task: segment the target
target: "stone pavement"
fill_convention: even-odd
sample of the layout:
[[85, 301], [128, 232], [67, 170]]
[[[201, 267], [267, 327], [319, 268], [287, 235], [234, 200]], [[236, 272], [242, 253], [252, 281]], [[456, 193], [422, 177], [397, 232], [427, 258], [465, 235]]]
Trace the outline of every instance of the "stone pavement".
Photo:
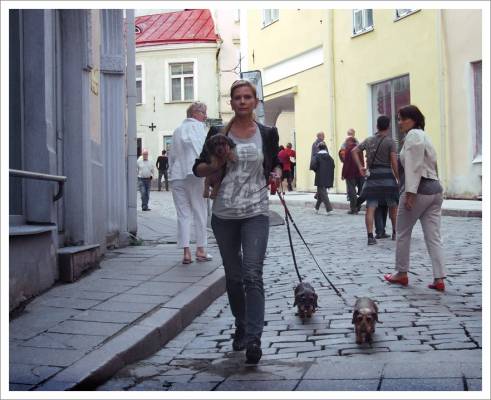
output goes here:
[[[473, 217], [482, 217], [482, 202], [477, 200], [464, 200], [444, 199], [442, 206], [442, 215], [445, 216]], [[300, 192], [292, 191], [285, 194], [288, 204], [304, 206], [313, 208], [316, 201], [313, 197], [314, 194], [309, 192]], [[346, 194], [331, 194], [330, 192], [329, 196], [332, 206], [336, 209], [349, 209], [349, 202], [347, 201]], [[280, 204], [278, 197], [274, 196], [269, 199], [274, 204]]]
[[[445, 293], [434, 292], [425, 286], [432, 280], [430, 263], [419, 224], [413, 229], [412, 258], [409, 287], [397, 287], [384, 282], [383, 274], [393, 270], [395, 241], [379, 240], [376, 246], [367, 247], [363, 213], [352, 216], [337, 208], [330, 216], [322, 212], [317, 215], [308, 207], [292, 207], [292, 215], [323, 269], [343, 294], [346, 304], [331, 289], [294, 232], [296, 256], [305, 280], [312, 283], [319, 296], [319, 309], [310, 320], [302, 321], [296, 316], [293, 307], [293, 288], [296, 282], [285, 226], [272, 226], [264, 271], [266, 302], [265, 326], [262, 341], [264, 355], [258, 367], [244, 365], [244, 352], [232, 352], [231, 335], [234, 329], [226, 295], [221, 296], [174, 339], [152, 355], [123, 369], [96, 390], [225, 391], [259, 390], [386, 391], [480, 391], [482, 379], [482, 298], [481, 289], [482, 261], [481, 218], [442, 217], [442, 232], [448, 273]], [[356, 345], [351, 321], [352, 307], [357, 296], [370, 296], [378, 302], [382, 324], [378, 324], [373, 344]], [[292, 193], [287, 195], [287, 201], [293, 205]], [[281, 214], [280, 205], [271, 207]]]
[[211, 238], [209, 251], [215, 258], [210, 262], [181, 265], [182, 250], [176, 248], [176, 219], [170, 193], [151, 194], [153, 211], [138, 213], [138, 245], [109, 251], [98, 268], [72, 284], [58, 284], [29, 303], [21, 314], [10, 322], [10, 390], [62, 390], [89, 387], [102, 382], [124, 366], [156, 351], [186, 326], [225, 290], [223, 267], [213, 238]]

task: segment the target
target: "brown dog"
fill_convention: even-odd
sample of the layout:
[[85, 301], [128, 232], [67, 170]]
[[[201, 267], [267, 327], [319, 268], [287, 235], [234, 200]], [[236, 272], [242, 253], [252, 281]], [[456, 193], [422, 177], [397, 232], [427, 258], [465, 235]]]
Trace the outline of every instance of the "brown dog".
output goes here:
[[[210, 157], [210, 161], [214, 161], [214, 159], [230, 161], [236, 161], [236, 157], [235, 152], [232, 151], [236, 146], [232, 139], [222, 134], [215, 134], [205, 142], [205, 147]], [[206, 177], [203, 197], [208, 198], [215, 199], [222, 181], [225, 174], [225, 166], [213, 174]], [[209, 192], [211, 187], [211, 193]]]
[[355, 325], [356, 341], [357, 344], [361, 344], [365, 342], [372, 343], [372, 336], [375, 331], [375, 326], [378, 321], [378, 308], [375, 302], [369, 298], [363, 297], [356, 300], [353, 313], [352, 323]]
[[301, 282], [296, 286], [294, 290], [295, 300], [293, 306], [298, 306], [298, 311], [297, 315], [301, 318], [310, 318], [315, 311], [318, 306], [318, 296], [315, 292], [314, 288], [310, 284], [305, 282]]

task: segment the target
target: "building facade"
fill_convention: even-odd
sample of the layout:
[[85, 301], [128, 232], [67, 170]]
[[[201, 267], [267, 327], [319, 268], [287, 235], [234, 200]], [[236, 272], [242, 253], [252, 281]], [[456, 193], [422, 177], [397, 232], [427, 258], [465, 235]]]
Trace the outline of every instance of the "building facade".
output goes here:
[[220, 8], [213, 11], [213, 15], [217, 33], [219, 37], [218, 68], [218, 80], [220, 100], [219, 101], [219, 118], [225, 123], [230, 120], [233, 114], [230, 105], [230, 88], [233, 82], [240, 78], [241, 66], [240, 39], [240, 9], [226, 9]]
[[[267, 123], [285, 126], [280, 117], [285, 114], [293, 128], [297, 157], [297, 190], [313, 190], [313, 174], [309, 171], [310, 151], [317, 132], [324, 130], [329, 151], [335, 154], [341, 145], [349, 128], [355, 128], [358, 139], [363, 139], [375, 132], [375, 121], [380, 114], [387, 114], [392, 120], [391, 126], [393, 138], [400, 144], [400, 137], [396, 121], [397, 108], [410, 103], [419, 105], [427, 120], [426, 130], [437, 150], [440, 176], [448, 196], [473, 198], [481, 194], [479, 146], [480, 140], [480, 81], [481, 39], [480, 10], [431, 10], [395, 9], [323, 10], [249, 10], [247, 17], [247, 41], [243, 51], [247, 53], [248, 68], [262, 70], [263, 77]], [[336, 163], [335, 192], [345, 192], [345, 186], [340, 177], [341, 164], [335, 156]], [[466, 18], [475, 21], [471, 28], [458, 28]], [[293, 136], [288, 131], [279, 135], [285, 142]], [[465, 154], [458, 150], [465, 144]], [[466, 138], [462, 140], [463, 130]]]
[[219, 45], [212, 16], [209, 10], [185, 10], [168, 13], [153, 14], [137, 17], [135, 21], [136, 37], [136, 66], [138, 154], [143, 147], [149, 149], [149, 159], [155, 161], [162, 150], [171, 151], [171, 140], [173, 131], [186, 117], [186, 110], [193, 101], [201, 101], [207, 105], [208, 118], [219, 119], [219, 92], [217, 54]]
[[[125, 41], [125, 26], [132, 26], [132, 13], [128, 12], [125, 25], [123, 10], [9, 10], [9, 121], [9, 169], [19, 171], [23, 178], [11, 174], [9, 181], [10, 247], [10, 309], [51, 286], [59, 277], [59, 255], [62, 250], [66, 252], [81, 250], [81, 246], [89, 246], [101, 257], [108, 247], [127, 245], [130, 234], [136, 232], [136, 179], [135, 175], [136, 149], [134, 98], [134, 79], [127, 82], [127, 77], [134, 68], [134, 47]], [[67, 178], [61, 191], [54, 178]], [[33, 173], [41, 174], [49, 180], [33, 179]], [[126, 37], [132, 39], [131, 31]]]

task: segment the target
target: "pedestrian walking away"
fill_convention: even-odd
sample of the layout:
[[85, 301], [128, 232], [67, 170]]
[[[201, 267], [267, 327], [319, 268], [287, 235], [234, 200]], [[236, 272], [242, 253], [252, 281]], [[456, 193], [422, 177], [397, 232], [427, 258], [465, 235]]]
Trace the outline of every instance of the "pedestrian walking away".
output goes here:
[[[269, 233], [269, 194], [266, 186], [272, 173], [276, 184], [280, 185], [281, 173], [281, 165], [278, 159], [278, 129], [265, 126], [254, 120], [254, 111], [258, 103], [256, 87], [247, 80], [238, 80], [232, 84], [230, 92], [231, 104], [234, 115], [222, 133], [229, 136], [235, 143], [236, 162], [226, 161], [227, 157], [210, 159], [205, 147], [193, 168], [195, 175], [201, 177], [209, 175], [222, 168], [226, 168], [226, 172], [212, 207], [212, 228], [219, 247], [225, 271], [227, 293], [236, 328], [232, 346], [235, 351], [246, 349], [246, 359], [248, 363], [258, 363], [262, 355], [261, 340], [264, 323], [265, 301], [263, 278], [263, 267]], [[208, 137], [220, 133], [219, 128], [211, 128]]]
[[158, 191], [161, 191], [162, 181], [162, 177], [164, 177], [165, 183], [165, 190], [168, 191], [168, 158], [166, 155], [166, 150], [163, 150], [161, 155], [157, 159], [156, 166], [158, 170]]
[[317, 201], [315, 207], [316, 212], [318, 212], [321, 204], [323, 203], [328, 214], [333, 210], [333, 208], [330, 202], [327, 189], [333, 187], [335, 163], [331, 156], [328, 153], [326, 144], [323, 142], [318, 145], [319, 151], [313, 158], [310, 167], [315, 173], [315, 185], [317, 188]]
[[293, 178], [293, 170], [292, 159], [295, 159], [295, 152], [292, 148], [292, 144], [288, 143], [286, 147], [281, 150], [278, 154], [279, 161], [282, 165], [282, 182], [285, 178], [287, 181], [288, 192], [293, 190], [292, 184]]
[[213, 258], [206, 252], [207, 242], [207, 232], [206, 228], [208, 211], [207, 200], [203, 198], [204, 179], [194, 176], [192, 169], [195, 160], [198, 156], [203, 146], [206, 135], [204, 122], [207, 116], [205, 103], [195, 102], [190, 105], [187, 110], [187, 117], [173, 133], [172, 142], [172, 148], [169, 153], [169, 176], [170, 186], [177, 214], [177, 244], [179, 248], [183, 248], [183, 264], [189, 264], [193, 262], [190, 246], [191, 225], [194, 223], [196, 238], [196, 262], [208, 262]]
[[[350, 209], [349, 214], [358, 214], [359, 208], [357, 201], [359, 192], [361, 191], [362, 176], [352, 154], [352, 150], [356, 147], [357, 143], [353, 136], [348, 136], [345, 141], [345, 147], [341, 157], [341, 152], [340, 157], [343, 163], [342, 172], [342, 179], [346, 181], [347, 194], [350, 205]], [[365, 166], [362, 159], [362, 166]]]
[[[389, 132], [390, 120], [386, 115], [380, 115], [377, 120], [377, 130], [376, 134], [366, 139], [352, 150], [352, 153], [362, 176], [366, 176], [366, 180], [360, 197], [365, 198], [367, 203], [366, 209], [365, 221], [368, 239], [368, 245], [376, 244], [376, 240], [373, 235], [373, 226], [375, 210], [380, 202], [388, 206], [393, 232], [392, 236], [395, 240], [396, 219], [398, 199], [399, 195], [398, 188], [398, 171], [396, 145]], [[368, 169], [362, 165], [362, 153], [364, 150], [367, 154], [367, 163]]]
[[[311, 155], [310, 164], [312, 164], [313, 157], [317, 154], [319, 150], [318, 145], [323, 142], [324, 142], [325, 137], [325, 133], [321, 131], [317, 133], [316, 138], [316, 139], [312, 145], [311, 151]], [[314, 199], [318, 199], [318, 196], [316, 192], [314, 195]]]
[[149, 153], [147, 149], [143, 149], [142, 154], [137, 161], [137, 169], [138, 185], [141, 197], [142, 211], [150, 211], [150, 208], [148, 206], [150, 195], [151, 182], [154, 174], [154, 169], [153, 164], [148, 158]]
[[419, 219], [423, 230], [425, 243], [430, 256], [433, 270], [433, 281], [427, 287], [440, 291], [445, 291], [444, 279], [446, 274], [443, 256], [443, 249], [440, 230], [441, 220], [441, 209], [443, 201], [443, 189], [438, 177], [437, 158], [436, 152], [425, 131], [425, 117], [415, 105], [409, 105], [400, 109], [398, 113], [399, 128], [404, 135], [404, 140], [399, 159], [399, 163], [401, 182], [401, 196], [398, 209], [397, 220], [397, 235], [395, 264], [396, 273], [383, 276], [388, 282], [407, 285], [410, 260], [410, 249], [412, 229]]

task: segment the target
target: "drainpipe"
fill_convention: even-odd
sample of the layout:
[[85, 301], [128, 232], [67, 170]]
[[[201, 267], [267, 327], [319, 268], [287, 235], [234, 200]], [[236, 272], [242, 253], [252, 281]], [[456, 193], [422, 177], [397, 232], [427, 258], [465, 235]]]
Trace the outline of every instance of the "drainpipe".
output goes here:
[[[333, 148], [331, 148], [332, 154], [336, 154], [337, 150], [335, 147], [337, 142], [336, 119], [335, 96], [334, 67], [335, 64], [334, 59], [334, 49], [333, 47], [334, 43], [333, 36], [334, 32], [333, 9], [328, 9], [328, 22], [329, 37], [327, 49], [328, 67], [328, 83], [329, 103], [330, 125], [330, 137]], [[337, 194], [338, 191], [337, 179], [334, 180], [334, 188]], [[338, 164], [338, 158], [333, 155], [336, 164]]]
[[436, 12], [436, 41], [438, 57], [438, 69], [439, 91], [440, 119], [440, 139], [441, 143], [440, 148], [441, 160], [442, 168], [439, 168], [439, 177], [446, 191], [448, 188], [447, 175], [448, 177], [447, 148], [447, 129], [448, 123], [447, 118], [448, 114], [446, 98], [447, 88], [446, 63], [445, 44], [445, 36], [443, 32], [443, 11], [439, 8]]
[[135, 35], [134, 10], [128, 9], [126, 13], [127, 30], [126, 34], [127, 66], [126, 70], [127, 88], [127, 183], [127, 231], [136, 236], [137, 228], [137, 203], [136, 198], [137, 192], [136, 161], [137, 163], [136, 126], [136, 65], [135, 58], [136, 46]]

